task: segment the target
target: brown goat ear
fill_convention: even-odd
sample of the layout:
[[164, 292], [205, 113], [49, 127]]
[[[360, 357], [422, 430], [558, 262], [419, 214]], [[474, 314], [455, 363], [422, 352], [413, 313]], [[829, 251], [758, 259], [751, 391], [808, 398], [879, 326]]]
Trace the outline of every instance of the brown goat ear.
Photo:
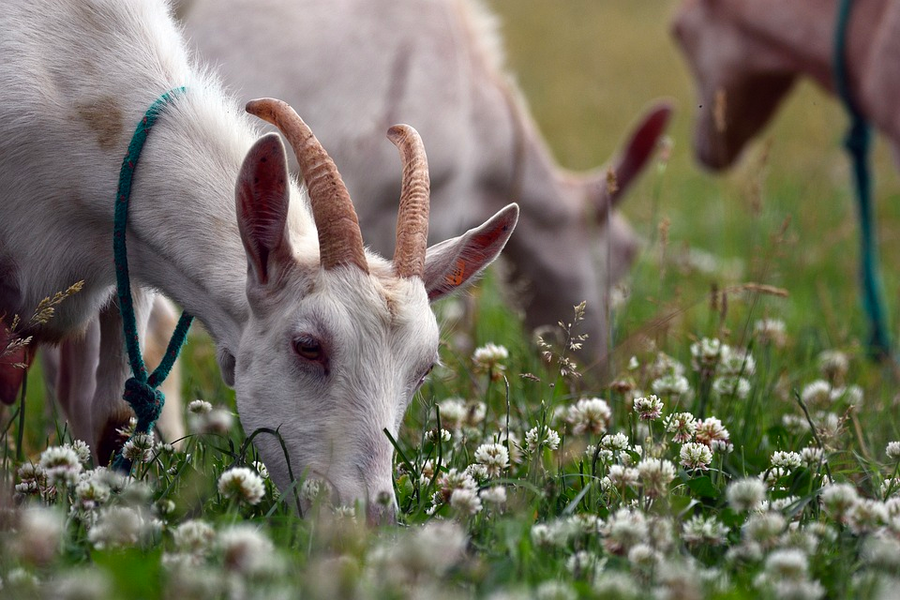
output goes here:
[[[590, 184], [594, 191], [590, 195], [600, 219], [606, 219], [606, 209], [613, 206], [624, 197], [626, 191], [649, 162], [668, 123], [673, 109], [670, 102], [662, 101], [655, 104], [639, 121], [610, 169], [604, 168], [599, 176], [595, 176]], [[615, 181], [612, 192], [608, 178], [608, 170], [612, 171]]]
[[498, 256], [514, 230], [518, 219], [519, 209], [517, 204], [510, 204], [480, 226], [470, 230], [461, 236], [440, 243], [427, 250], [424, 279], [429, 300], [435, 301], [468, 285]]
[[286, 224], [289, 200], [289, 180], [284, 147], [278, 134], [272, 133], [260, 138], [249, 151], [239, 172], [235, 193], [238, 227], [248, 260], [248, 275], [250, 282], [264, 287], [272, 277], [274, 269], [292, 255]]

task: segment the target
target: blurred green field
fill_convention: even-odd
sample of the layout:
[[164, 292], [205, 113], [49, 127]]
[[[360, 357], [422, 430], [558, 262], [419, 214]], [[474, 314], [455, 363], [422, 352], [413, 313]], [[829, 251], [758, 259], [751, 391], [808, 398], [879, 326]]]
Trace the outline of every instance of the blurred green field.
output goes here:
[[[741, 279], [785, 287], [791, 294], [790, 300], [764, 301], [772, 315], [784, 318], [792, 330], [815, 329], [821, 344], [850, 347], [866, 335], [856, 286], [857, 232], [848, 161], [840, 146], [847, 120], [837, 102], [807, 81], [798, 85], [763, 136], [747, 150], [737, 169], [722, 176], [703, 172], [693, 160], [691, 146], [693, 119], [698, 108], [687, 67], [668, 32], [668, 24], [679, 3], [672, 0], [591, 1], [492, 0], [490, 4], [502, 17], [509, 62], [561, 166], [583, 170], [603, 163], [617, 148], [629, 124], [648, 103], [659, 96], [674, 99], [677, 111], [669, 131], [675, 149], [665, 174], [649, 173], [623, 203], [623, 209], [639, 233], [649, 241], [663, 220], [669, 220], [669, 255], [686, 247], [703, 250], [722, 260], [739, 259], [746, 265]], [[634, 275], [634, 293], [626, 313], [620, 316], [620, 329], [626, 336], [655, 314], [661, 300], [671, 309], [701, 305], [713, 280], [724, 286], [739, 280], [658, 268], [659, 247], [647, 247]], [[892, 324], [897, 322], [898, 271], [892, 258], [900, 248], [900, 183], [885, 142], [879, 138], [874, 163], [881, 254], [886, 292]], [[783, 243], [774, 246], [772, 241], [786, 220], [790, 220]]]

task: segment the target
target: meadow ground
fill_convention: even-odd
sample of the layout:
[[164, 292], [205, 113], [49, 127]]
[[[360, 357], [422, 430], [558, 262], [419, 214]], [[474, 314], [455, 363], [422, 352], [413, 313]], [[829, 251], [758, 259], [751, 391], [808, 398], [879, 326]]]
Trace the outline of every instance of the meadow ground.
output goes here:
[[[900, 453], [895, 378], [891, 369], [866, 361], [856, 279], [857, 231], [846, 158], [840, 149], [846, 118], [834, 101], [806, 83], [798, 86], [770, 128], [734, 171], [718, 178], [698, 170], [690, 154], [690, 130], [696, 105], [686, 68], [667, 34], [667, 22], [677, 3], [669, 0], [592, 1], [492, 0], [503, 19], [510, 63], [561, 164], [577, 170], [596, 166], [610, 156], [637, 112], [658, 96], [676, 100], [671, 159], [646, 175], [622, 207], [646, 243], [616, 313], [612, 386], [598, 384], [596, 374], [560, 375], [575, 352], [564, 345], [538, 348], [499, 301], [493, 276], [474, 294], [478, 315], [472, 332], [452, 322], [453, 305], [438, 307], [446, 319], [442, 362], [413, 404], [398, 442], [397, 488], [404, 527], [367, 532], [349, 511], [318, 504], [319, 519], [300, 521], [273, 488], [235, 423], [228, 425], [234, 395], [220, 382], [211, 347], [197, 334], [187, 348], [184, 391], [193, 404], [184, 448], [150, 447], [129, 482], [82, 464], [75, 446], [45, 451], [66, 441], [36, 373], [32, 376], [23, 420], [15, 409], [3, 416], [5, 492], [13, 485], [30, 508], [12, 509], [3, 495], [0, 597], [101, 598], [485, 597], [502, 598], [892, 598], [900, 571]], [[881, 141], [875, 156], [881, 256], [892, 323], [897, 323], [899, 272], [891, 259], [900, 247], [900, 181]], [[322, 500], [317, 486], [309, 481], [300, 493]], [[571, 329], [577, 335], [575, 314], [559, 316]], [[759, 284], [785, 290], [788, 296], [760, 291]]]

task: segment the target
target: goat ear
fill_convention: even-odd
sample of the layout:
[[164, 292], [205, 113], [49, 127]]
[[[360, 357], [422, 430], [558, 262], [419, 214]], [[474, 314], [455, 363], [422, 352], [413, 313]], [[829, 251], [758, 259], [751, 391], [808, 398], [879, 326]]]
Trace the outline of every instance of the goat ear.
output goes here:
[[277, 133], [270, 133], [259, 139], [248, 152], [239, 173], [235, 192], [238, 227], [248, 260], [248, 275], [252, 283], [262, 286], [267, 285], [277, 267], [292, 255], [286, 224], [289, 200], [288, 175], [284, 145]]
[[426, 289], [430, 301], [435, 301], [467, 285], [497, 257], [507, 242], [515, 227], [518, 219], [519, 209], [517, 204], [510, 204], [500, 211], [479, 227], [470, 230], [461, 236], [440, 243], [427, 250], [424, 279]]
[[655, 104], [642, 118], [631, 134], [621, 153], [612, 167], [615, 178], [615, 190], [610, 193], [607, 178], [607, 169], [603, 169], [599, 179], [595, 184], [599, 186], [599, 192], [594, 197], [600, 218], [605, 219], [607, 205], [615, 205], [624, 195], [626, 191], [645, 167], [653, 154], [659, 139], [665, 130], [673, 110], [670, 102], [662, 101]]

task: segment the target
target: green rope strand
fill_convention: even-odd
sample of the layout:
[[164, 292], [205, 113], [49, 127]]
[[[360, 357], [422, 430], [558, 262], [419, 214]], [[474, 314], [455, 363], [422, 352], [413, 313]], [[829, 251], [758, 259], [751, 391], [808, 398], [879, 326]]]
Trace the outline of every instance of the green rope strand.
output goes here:
[[870, 127], [851, 96], [846, 66], [846, 35], [852, 7], [852, 0], [841, 0], [838, 7], [833, 60], [833, 67], [836, 90], [851, 118], [851, 123], [844, 144], [852, 160], [860, 225], [860, 272], [862, 283], [862, 300], [870, 325], [869, 349], [873, 357], [880, 358], [891, 356], [891, 345], [886, 318], [883, 289], [878, 262], [874, 210], [872, 204], [871, 190], [872, 186], [868, 160], [872, 137]]
[[[173, 101], [175, 97], [185, 92], [187, 88], [179, 87], [163, 94], [148, 109], [136, 129], [121, 167], [114, 216], [114, 256], [116, 268], [117, 291], [127, 352], [133, 376], [126, 381], [123, 397], [133, 409], [137, 418], [135, 433], [149, 433], [160, 415], [165, 399], [158, 387], [169, 373], [187, 336], [193, 317], [184, 312], [180, 318], [160, 365], [149, 376], [141, 354], [127, 262], [126, 239], [127, 214], [134, 173], [142, 149], [151, 129], [165, 106]], [[131, 471], [131, 461], [123, 457], [120, 450], [112, 464], [118, 470]]]

